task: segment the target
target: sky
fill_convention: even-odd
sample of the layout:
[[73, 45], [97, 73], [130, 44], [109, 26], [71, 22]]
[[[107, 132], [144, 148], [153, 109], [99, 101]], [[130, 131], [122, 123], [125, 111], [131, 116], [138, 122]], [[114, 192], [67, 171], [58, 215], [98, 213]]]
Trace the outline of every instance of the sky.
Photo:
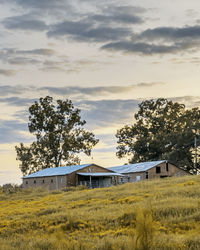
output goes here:
[[95, 0], [0, 0], [0, 163], [0, 185], [7, 183], [16, 183], [20, 184], [22, 175], [19, 169], [19, 164], [16, 160], [15, 146], [22, 142], [29, 144], [35, 139], [28, 134], [28, 107], [40, 98], [49, 95], [55, 99], [71, 99], [75, 107], [82, 109], [81, 116], [87, 121], [86, 129], [92, 131], [100, 141], [93, 150], [90, 158], [80, 154], [82, 164], [93, 162], [105, 167], [120, 165], [128, 162], [128, 158], [120, 159], [116, 158], [116, 149], [117, 143], [115, 135], [117, 130], [128, 124], [133, 124], [133, 117], [138, 108], [138, 104], [143, 100], [162, 97], [183, 103], [188, 107], [197, 107], [200, 103], [199, 85], [200, 67], [200, 2], [196, 0], [167, 0], [163, 1], [153, 0], [103, 0], [99, 1]]

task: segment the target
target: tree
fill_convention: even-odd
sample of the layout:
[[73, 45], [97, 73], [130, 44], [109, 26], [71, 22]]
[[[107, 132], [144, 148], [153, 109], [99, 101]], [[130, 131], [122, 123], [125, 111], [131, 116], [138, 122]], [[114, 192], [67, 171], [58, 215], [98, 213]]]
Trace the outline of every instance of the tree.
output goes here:
[[128, 163], [133, 163], [143, 161], [148, 161], [164, 159], [168, 160], [180, 167], [189, 169], [193, 169], [194, 165], [194, 138], [200, 128], [200, 111], [198, 108], [186, 109], [184, 104], [179, 104], [179, 103], [170, 101], [166, 99], [161, 98], [156, 100], [147, 100], [140, 103], [138, 112], [134, 116], [136, 122], [132, 125], [127, 125], [119, 130], [117, 132], [116, 136], [118, 140], [117, 155], [120, 158], [127, 156], [131, 157]]
[[21, 161], [20, 168], [24, 175], [46, 168], [53, 167], [58, 167], [64, 165], [79, 164], [80, 160], [76, 154], [82, 152], [89, 156], [91, 153], [91, 149], [98, 143], [98, 139], [95, 139], [94, 134], [83, 129], [86, 122], [85, 120], [81, 120], [80, 110], [75, 108], [70, 100], [58, 100], [54, 102], [52, 97], [46, 96], [45, 98], [41, 98], [29, 107], [29, 122], [28, 124], [29, 132], [37, 138], [30, 146], [26, 146], [22, 143], [18, 146], [16, 146], [17, 160]]

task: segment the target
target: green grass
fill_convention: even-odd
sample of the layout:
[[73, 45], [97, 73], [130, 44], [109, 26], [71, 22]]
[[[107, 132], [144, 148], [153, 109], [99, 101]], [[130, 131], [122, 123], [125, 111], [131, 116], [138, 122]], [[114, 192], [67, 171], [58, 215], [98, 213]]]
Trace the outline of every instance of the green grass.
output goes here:
[[200, 176], [189, 176], [183, 177], [132, 183], [100, 189], [87, 190], [79, 188], [74, 188], [63, 191], [59, 191], [49, 192], [43, 189], [31, 190], [18, 190], [12, 193], [5, 193], [0, 190], [0, 249], [40, 249], [44, 250], [67, 249], [77, 249], [84, 250], [88, 249], [115, 250], [121, 249], [128, 250], [136, 249], [141, 250], [153, 249], [157, 250], [178, 249], [200, 249]]

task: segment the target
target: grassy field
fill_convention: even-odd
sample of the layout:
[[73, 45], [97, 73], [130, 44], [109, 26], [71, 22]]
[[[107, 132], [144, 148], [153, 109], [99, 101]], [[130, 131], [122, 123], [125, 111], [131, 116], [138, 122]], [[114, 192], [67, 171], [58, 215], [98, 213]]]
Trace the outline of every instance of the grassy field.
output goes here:
[[186, 177], [172, 178], [159, 180], [125, 184], [108, 188], [88, 190], [75, 189], [70, 190], [49, 192], [43, 189], [18, 191], [14, 193], [4, 193], [0, 188], [0, 248], [5, 250], [9, 249], [41, 249], [45, 250], [50, 249], [77, 249], [84, 250], [89, 249], [114, 250], [125, 249], [123, 250], [136, 249], [140, 250], [155, 249], [163, 250], [168, 249], [200, 249], [200, 176], [188, 176]]

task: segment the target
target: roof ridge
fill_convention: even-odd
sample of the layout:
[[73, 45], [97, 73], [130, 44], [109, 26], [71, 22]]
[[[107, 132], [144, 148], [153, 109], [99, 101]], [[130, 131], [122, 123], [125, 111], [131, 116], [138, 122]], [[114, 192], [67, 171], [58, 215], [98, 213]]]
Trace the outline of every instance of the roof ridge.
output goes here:
[[[73, 172], [88, 166], [93, 165], [93, 163], [91, 163], [89, 164], [72, 165], [65, 166], [59, 167], [57, 167], [45, 168], [34, 173], [32, 173], [21, 178], [27, 178], [38, 177], [53, 176], [60, 175], [64, 175], [69, 174]], [[64, 169], [69, 170], [71, 171], [63, 171]], [[74, 168], [76, 169], [73, 169]]]

